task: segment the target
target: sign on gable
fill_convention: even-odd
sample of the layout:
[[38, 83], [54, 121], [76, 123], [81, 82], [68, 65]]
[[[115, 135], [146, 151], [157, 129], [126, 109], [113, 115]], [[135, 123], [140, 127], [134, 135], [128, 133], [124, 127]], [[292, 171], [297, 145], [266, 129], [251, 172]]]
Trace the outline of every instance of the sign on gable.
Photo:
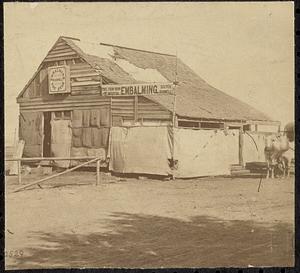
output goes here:
[[61, 66], [49, 67], [48, 70], [48, 82], [49, 94], [53, 94], [68, 93], [70, 92], [70, 70], [69, 66], [63, 65]]

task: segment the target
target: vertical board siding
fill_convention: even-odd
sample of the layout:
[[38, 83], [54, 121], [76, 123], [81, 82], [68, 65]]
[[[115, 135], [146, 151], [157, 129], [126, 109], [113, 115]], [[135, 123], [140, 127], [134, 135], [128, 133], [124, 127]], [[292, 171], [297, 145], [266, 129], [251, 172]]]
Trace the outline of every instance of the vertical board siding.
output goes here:
[[25, 143], [23, 155], [25, 157], [37, 157], [42, 155], [42, 149], [43, 133], [42, 129], [43, 127], [42, 123], [43, 118], [43, 114], [42, 112], [38, 112], [34, 111], [36, 112], [31, 112], [23, 113], [25, 112], [20, 112], [19, 121], [19, 139], [21, 139], [25, 141]]

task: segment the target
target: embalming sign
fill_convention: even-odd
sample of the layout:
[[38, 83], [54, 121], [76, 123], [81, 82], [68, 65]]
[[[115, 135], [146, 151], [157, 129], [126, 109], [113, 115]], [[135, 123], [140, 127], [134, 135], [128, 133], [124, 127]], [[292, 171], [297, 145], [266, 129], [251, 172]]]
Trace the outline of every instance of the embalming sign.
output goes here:
[[64, 65], [62, 66], [49, 67], [48, 70], [48, 78], [49, 94], [68, 93], [70, 92], [70, 71], [69, 66]]
[[171, 83], [146, 83], [144, 84], [138, 84], [106, 85], [102, 85], [102, 95], [105, 96], [126, 96], [145, 95], [153, 95], [164, 94], [168, 94], [172, 93], [173, 88], [173, 84]]

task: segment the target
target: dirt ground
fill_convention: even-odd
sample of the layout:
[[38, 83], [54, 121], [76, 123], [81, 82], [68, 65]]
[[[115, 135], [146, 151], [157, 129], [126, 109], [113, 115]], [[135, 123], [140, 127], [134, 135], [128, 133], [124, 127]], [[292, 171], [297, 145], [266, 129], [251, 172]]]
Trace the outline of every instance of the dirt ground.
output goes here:
[[[5, 260], [7, 269], [49, 268], [108, 267], [152, 268], [167, 267], [171, 268], [186, 267], [223, 267], [294, 266], [294, 178], [284, 179], [263, 179], [259, 188], [260, 177], [236, 178], [214, 177], [185, 180], [165, 181], [152, 179], [120, 178], [102, 173], [100, 185], [96, 186], [95, 172], [80, 171], [71, 173], [43, 184], [17, 193], [12, 192], [18, 186], [16, 177], [6, 177], [6, 224], [6, 256]], [[23, 177], [24, 184], [34, 181], [42, 175], [31, 174]]]

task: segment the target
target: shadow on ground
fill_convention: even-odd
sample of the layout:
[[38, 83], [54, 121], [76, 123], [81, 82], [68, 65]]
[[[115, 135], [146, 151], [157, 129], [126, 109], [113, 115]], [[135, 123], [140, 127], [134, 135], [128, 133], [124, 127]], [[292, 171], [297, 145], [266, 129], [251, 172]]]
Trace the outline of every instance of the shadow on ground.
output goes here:
[[258, 266], [293, 266], [293, 229], [291, 225], [283, 224], [278, 224], [268, 228], [266, 226], [258, 225], [251, 221], [222, 221], [216, 218], [198, 217], [191, 218], [190, 222], [181, 221], [177, 219], [163, 217], [120, 213], [116, 213], [109, 221], [112, 232], [102, 233], [93, 233], [88, 235], [68, 234], [36, 233], [31, 235], [40, 241], [40, 247], [24, 249], [25, 256], [16, 260], [14, 264], [7, 264], [8, 269], [63, 267], [67, 268], [72, 267], [142, 267], [146, 268], [169, 267], [245, 267], [249, 265]]

